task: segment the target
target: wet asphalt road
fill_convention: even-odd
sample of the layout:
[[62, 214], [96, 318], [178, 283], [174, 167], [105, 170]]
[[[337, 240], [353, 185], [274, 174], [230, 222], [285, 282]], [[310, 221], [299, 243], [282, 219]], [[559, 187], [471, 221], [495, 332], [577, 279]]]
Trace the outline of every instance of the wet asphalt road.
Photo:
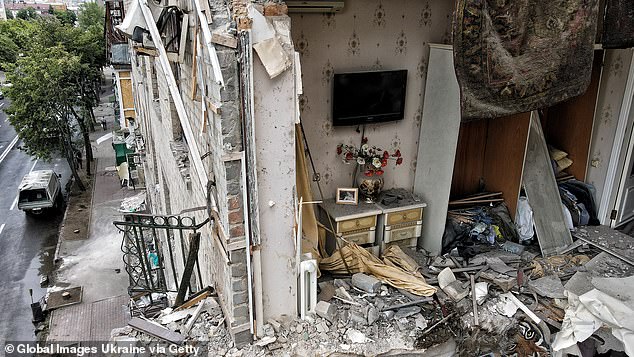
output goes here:
[[31, 170], [52, 169], [61, 174], [63, 192], [70, 175], [70, 171], [65, 160], [56, 158], [48, 162], [33, 159], [17, 148], [21, 145], [19, 140], [15, 141], [16, 135], [15, 131], [8, 121], [6, 115], [2, 110], [9, 104], [7, 99], [0, 100], [0, 346], [6, 341], [35, 341], [34, 326], [31, 322], [31, 315], [29, 289], [33, 289], [33, 300], [39, 300], [47, 290], [40, 287], [40, 277], [45, 274], [49, 274], [52, 269], [54, 255], [57, 242], [59, 225], [63, 216], [62, 212], [44, 216], [32, 217], [27, 216], [17, 208], [17, 188], [23, 176]]

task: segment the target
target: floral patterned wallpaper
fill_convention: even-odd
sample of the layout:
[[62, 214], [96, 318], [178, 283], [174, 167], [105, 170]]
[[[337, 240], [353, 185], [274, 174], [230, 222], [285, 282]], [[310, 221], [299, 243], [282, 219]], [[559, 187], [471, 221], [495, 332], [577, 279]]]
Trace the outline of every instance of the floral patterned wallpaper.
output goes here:
[[596, 197], [597, 204], [600, 202], [607, 173], [613, 142], [615, 137], [625, 88], [630, 64], [633, 53], [632, 49], [625, 49], [621, 50], [607, 50], [605, 56], [599, 95], [595, 117], [586, 182], [594, 185], [596, 189]]
[[337, 187], [353, 187], [352, 182], [355, 165], [345, 165], [335, 152], [339, 143], [360, 145], [361, 132], [355, 127], [333, 127], [331, 115], [331, 81], [334, 73], [363, 71], [408, 69], [408, 78], [404, 119], [396, 122], [366, 125], [365, 134], [370, 144], [392, 152], [398, 148], [402, 152], [404, 160], [401, 166], [387, 165], [385, 172], [385, 188], [400, 187], [411, 189], [413, 185], [429, 52], [428, 43], [451, 43], [450, 33], [453, 2], [444, 0], [346, 0], [344, 10], [336, 14], [291, 14], [292, 24], [291, 30], [296, 50], [300, 53], [303, 79], [303, 94], [300, 100], [300, 112], [308, 143], [319, 173], [326, 198], [334, 197]]

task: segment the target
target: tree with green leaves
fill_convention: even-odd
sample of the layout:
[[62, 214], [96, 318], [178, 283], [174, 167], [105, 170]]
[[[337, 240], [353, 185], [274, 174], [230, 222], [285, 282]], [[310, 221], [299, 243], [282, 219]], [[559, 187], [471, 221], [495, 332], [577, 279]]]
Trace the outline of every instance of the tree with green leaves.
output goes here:
[[62, 24], [67, 25], [74, 26], [77, 20], [77, 16], [76, 15], [73, 11], [69, 10], [65, 10], [61, 11], [54, 10], [53, 14]]
[[28, 56], [20, 57], [7, 73], [7, 78], [14, 84], [6, 90], [12, 101], [6, 111], [9, 115], [9, 120], [24, 143], [23, 148], [28, 154], [43, 159], [50, 159], [54, 153], [61, 153], [66, 159], [79, 188], [85, 191], [85, 187], [78, 174], [73, 143], [73, 135], [76, 126], [81, 121], [74, 108], [80, 105], [77, 95], [76, 78], [80, 75], [81, 69], [80, 57], [65, 51], [61, 45], [52, 47], [37, 47], [32, 49]]
[[17, 12], [16, 16], [18, 19], [27, 20], [34, 20], [38, 18], [39, 16], [34, 8], [29, 6], [25, 9], [21, 9]]
[[101, 6], [95, 2], [86, 2], [81, 4], [79, 8], [78, 23], [79, 27], [84, 30], [90, 30], [95, 29], [99, 32], [103, 33], [103, 29], [105, 18], [105, 8]]
[[14, 63], [16, 60], [19, 53], [19, 49], [18, 47], [11, 38], [5, 35], [0, 33], [0, 69], [5, 69], [5, 63]]
[[11, 11], [6, 11], [6, 16], [7, 20], [11, 20], [14, 19], [13, 12]]

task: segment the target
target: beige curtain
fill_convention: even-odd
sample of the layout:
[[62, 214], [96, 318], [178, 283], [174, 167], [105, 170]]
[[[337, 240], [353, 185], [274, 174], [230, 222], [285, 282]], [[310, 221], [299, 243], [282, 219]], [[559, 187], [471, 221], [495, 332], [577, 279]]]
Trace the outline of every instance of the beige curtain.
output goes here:
[[[324, 245], [319, 233], [318, 228], [314, 204], [304, 204], [302, 207], [302, 231], [303, 235], [302, 244], [302, 253], [312, 253], [315, 258], [319, 261], [321, 257], [325, 256]], [[296, 123], [296, 184], [298, 195], [305, 202], [313, 201], [313, 197], [310, 185], [309, 172], [306, 160], [304, 141], [300, 125]]]

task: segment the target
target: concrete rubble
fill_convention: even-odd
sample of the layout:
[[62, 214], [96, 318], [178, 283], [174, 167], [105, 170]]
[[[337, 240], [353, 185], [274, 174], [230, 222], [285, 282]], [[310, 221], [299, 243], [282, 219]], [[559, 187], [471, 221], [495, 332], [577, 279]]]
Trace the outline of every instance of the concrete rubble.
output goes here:
[[[334, 279], [326, 273], [320, 278], [317, 305], [305, 320], [289, 316], [267, 320], [253, 343], [238, 347], [232, 342], [221, 310], [214, 296], [184, 309], [165, 308], [150, 320], [170, 331], [184, 335], [187, 343], [202, 343], [209, 348], [209, 355], [228, 356], [258, 356], [329, 355], [336, 353], [355, 355], [373, 355], [443, 350], [446, 356], [506, 355], [509, 351], [522, 355], [520, 349], [536, 352], [538, 356], [557, 355], [551, 345], [560, 330], [566, 326], [570, 295], [579, 296], [595, 289], [617, 296], [623, 295], [628, 284], [613, 277], [634, 276], [634, 268], [616, 258], [598, 250], [582, 246], [563, 255], [544, 258], [533, 252], [538, 247], [528, 246], [519, 255], [506, 251], [500, 246], [472, 257], [468, 263], [454, 252], [440, 257], [429, 257], [419, 252], [407, 251], [421, 266], [420, 272], [430, 282], [441, 287], [433, 297], [422, 297], [383, 283], [371, 275], [360, 273]], [[604, 345], [589, 346], [600, 352], [625, 350], [627, 346], [610, 332], [607, 324], [592, 334], [598, 340], [605, 341]], [[112, 330], [112, 341], [145, 344], [159, 339], [128, 327]], [[526, 340], [527, 332], [537, 337]]]

